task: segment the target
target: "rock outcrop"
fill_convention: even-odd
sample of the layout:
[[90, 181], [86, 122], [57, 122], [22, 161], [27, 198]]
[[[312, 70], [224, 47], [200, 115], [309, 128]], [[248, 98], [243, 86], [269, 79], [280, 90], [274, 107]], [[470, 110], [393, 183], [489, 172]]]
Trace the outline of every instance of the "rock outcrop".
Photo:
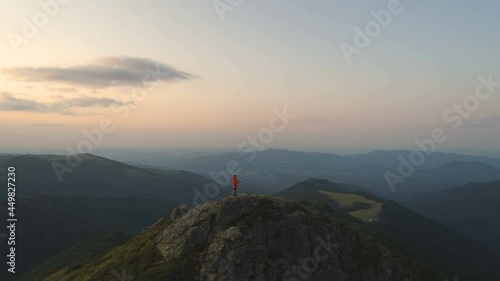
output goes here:
[[176, 218], [157, 238], [157, 247], [166, 262], [177, 263], [188, 270], [178, 271], [179, 280], [185, 278], [191, 280], [314, 280], [362, 281], [418, 280], [411, 272], [400, 265], [389, 251], [380, 246], [373, 240], [307, 209], [292, 201], [262, 196], [241, 195], [236, 197], [229, 197], [199, 206]]
[[221, 199], [201, 205], [189, 210], [183, 207], [173, 211], [170, 219], [162, 219], [126, 243], [112, 250], [106, 255], [92, 263], [73, 268], [66, 268], [51, 276], [47, 281], [91, 280], [140, 281], [161, 280], [178, 281], [251, 281], [297, 281], [301, 280], [320, 281], [330, 280], [341, 281], [442, 281], [431, 274], [418, 278], [424, 271], [409, 259], [393, 253], [380, 245], [377, 241], [338, 222], [337, 218], [292, 201], [265, 196], [240, 195]]

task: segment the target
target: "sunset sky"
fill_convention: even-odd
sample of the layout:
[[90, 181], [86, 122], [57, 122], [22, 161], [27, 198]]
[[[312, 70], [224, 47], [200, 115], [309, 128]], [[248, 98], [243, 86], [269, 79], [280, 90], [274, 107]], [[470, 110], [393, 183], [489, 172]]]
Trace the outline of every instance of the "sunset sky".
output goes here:
[[[269, 125], [275, 110], [285, 108], [297, 117], [281, 132], [277, 132], [268, 147], [317, 150], [336, 150], [415, 149], [414, 140], [428, 138], [437, 126], [449, 132], [449, 140], [438, 149], [459, 151], [494, 150], [500, 148], [500, 87], [466, 116], [457, 131], [450, 129], [455, 122], [447, 122], [442, 115], [474, 94], [480, 76], [500, 82], [499, 1], [434, 1], [400, 0], [401, 13], [392, 15], [390, 22], [348, 63], [340, 47], [343, 41], [354, 46], [355, 27], [363, 28], [375, 17], [369, 12], [387, 9], [389, 1], [355, 1], [245, 0], [221, 14], [220, 8], [227, 0], [142, 1], [122, 0], [73, 0], [64, 5], [50, 6], [46, 24], [36, 27], [33, 21], [43, 21], [47, 14], [37, 0], [0, 0], [0, 86], [0, 152], [16, 152], [64, 150], [67, 145], [74, 146], [84, 137], [81, 131], [97, 129], [104, 118], [112, 121], [117, 129], [106, 135], [99, 148], [169, 149], [174, 148], [236, 148], [240, 143]], [[161, 76], [150, 77], [148, 87], [142, 87], [148, 69], [161, 69]], [[137, 99], [138, 93], [147, 94], [145, 99]]]

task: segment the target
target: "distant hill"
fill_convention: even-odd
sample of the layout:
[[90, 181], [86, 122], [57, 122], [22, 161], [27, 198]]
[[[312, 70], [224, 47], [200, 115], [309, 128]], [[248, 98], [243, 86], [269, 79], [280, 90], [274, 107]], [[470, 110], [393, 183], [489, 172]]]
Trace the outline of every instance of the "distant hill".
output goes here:
[[[65, 249], [87, 239], [98, 236], [110, 231], [120, 231], [129, 234], [136, 234], [144, 227], [169, 214], [175, 206], [155, 200], [139, 198], [96, 198], [53, 196], [46, 195], [29, 199], [18, 200], [16, 206], [17, 217], [19, 218], [18, 227], [16, 231], [16, 238], [20, 241], [17, 247], [19, 259], [17, 270], [19, 274], [24, 273]], [[3, 200], [0, 204], [0, 216], [6, 218], [7, 206]], [[0, 243], [0, 252], [7, 252], [7, 243]]]
[[342, 224], [333, 217], [325, 215], [294, 202], [267, 196], [240, 195], [236, 197], [223, 198], [197, 207], [171, 221], [166, 219], [158, 222], [142, 234], [133, 238], [124, 245], [116, 247], [107, 254], [93, 262], [77, 268], [64, 268], [49, 277], [46, 281], [65, 280], [114, 280], [212, 280], [302, 280], [321, 281], [325, 280], [376, 281], [400, 281], [404, 280], [425, 281], [442, 281], [443, 277], [414, 261], [389, 250], [370, 237]]
[[203, 156], [213, 155], [217, 155], [219, 153], [197, 152], [192, 152], [186, 153], [176, 154], [165, 152], [122, 152], [122, 153], [106, 156], [105, 154], [104, 157], [118, 161], [138, 164], [144, 166], [149, 166], [162, 167], [166, 169], [170, 169], [170, 167], [174, 167], [178, 163], [191, 160]]
[[407, 178], [404, 184], [398, 186], [399, 189], [403, 189], [405, 191], [399, 197], [395, 193], [395, 197], [399, 199], [398, 201], [403, 202], [424, 196], [428, 196], [433, 193], [450, 187], [463, 185], [472, 182], [488, 182], [500, 180], [500, 170], [489, 165], [479, 162], [467, 162], [453, 161], [432, 169], [418, 169], [411, 177]]
[[449, 188], [425, 197], [404, 203], [405, 205], [419, 213], [448, 225], [482, 242], [498, 252], [500, 249], [500, 181], [487, 183], [472, 183], [461, 187]]
[[[500, 169], [500, 159], [479, 156], [465, 155], [453, 153], [434, 152], [431, 156], [426, 157], [425, 162], [419, 167], [425, 169], [432, 169], [441, 166], [450, 162], [479, 162], [487, 164]], [[398, 157], [402, 155], [405, 159], [409, 159], [411, 151], [399, 150], [390, 150], [388, 151], [376, 151], [368, 153], [352, 155], [349, 155], [350, 158], [366, 163], [381, 165], [387, 167], [397, 167], [399, 163]]]
[[[51, 165], [55, 161], [62, 164], [66, 163], [66, 156], [48, 155], [29, 155], [0, 157], [0, 171], [5, 171], [9, 165], [17, 167], [18, 192], [16, 196], [29, 197], [43, 194], [78, 195], [92, 197], [139, 197], [155, 199], [173, 202], [180, 202], [191, 203], [194, 195], [193, 188], [201, 189], [212, 180], [190, 172], [180, 171], [164, 171], [143, 169], [89, 154], [80, 155], [82, 160], [80, 165], [63, 175], [63, 183], [59, 181]], [[0, 180], [5, 179], [7, 172], [1, 172]], [[7, 194], [1, 193], [0, 199], [5, 199]]]
[[202, 169], [204, 170], [208, 164], [225, 164], [231, 160], [235, 160], [239, 161], [241, 165], [252, 164], [253, 167], [263, 170], [276, 167], [277, 164], [281, 169], [292, 168], [300, 168], [314, 170], [323, 170], [326, 165], [333, 167], [345, 164], [354, 163], [354, 161], [347, 157], [333, 154], [325, 153], [300, 152], [296, 151], [273, 149], [267, 149], [269, 150], [260, 151], [255, 153], [255, 158], [250, 159], [251, 153], [245, 154], [231, 152], [218, 155], [204, 156], [198, 157], [189, 162], [178, 164], [187, 167]]
[[495, 168], [487, 164], [479, 162], [466, 162], [454, 161], [442, 165], [434, 169], [417, 171], [409, 180], [411, 182], [415, 182], [437, 184], [442, 184], [443, 182], [447, 184], [462, 183], [465, 181], [474, 182], [488, 182], [500, 179], [500, 169]]
[[[426, 218], [394, 202], [381, 199], [367, 194], [362, 188], [336, 184], [320, 179], [308, 179], [276, 194], [277, 196], [300, 201], [304, 200], [317, 204], [323, 205], [337, 213], [343, 213], [350, 214], [353, 210], [349, 210], [334, 208], [340, 203], [333, 197], [322, 191], [347, 194], [358, 195], [364, 198], [363, 201], [369, 200], [383, 204], [380, 213], [372, 213], [377, 216], [368, 223], [358, 219], [346, 219], [345, 222], [354, 227], [360, 229], [377, 237], [387, 245], [398, 248], [403, 252], [415, 257], [428, 266], [446, 274], [450, 280], [459, 275], [461, 280], [500, 280], [500, 270], [497, 266], [500, 262], [500, 257], [495, 255], [488, 249], [474, 240], [461, 234], [454, 230], [439, 223]], [[359, 210], [364, 208], [358, 204], [351, 205]]]

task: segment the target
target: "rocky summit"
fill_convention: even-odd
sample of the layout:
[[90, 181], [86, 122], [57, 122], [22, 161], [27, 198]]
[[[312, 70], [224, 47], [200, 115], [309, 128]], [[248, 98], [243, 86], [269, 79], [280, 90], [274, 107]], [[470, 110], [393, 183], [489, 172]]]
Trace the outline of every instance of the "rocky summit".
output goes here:
[[[154, 280], [201, 280], [205, 281], [226, 280], [230, 281], [257, 280], [265, 281], [274, 280], [290, 281], [294, 280], [379, 281], [413, 281], [424, 280], [421, 276], [422, 270], [407, 258], [402, 258], [382, 246], [372, 238], [353, 229], [339, 222], [337, 218], [318, 211], [313, 207], [288, 200], [267, 196], [243, 195], [227, 197], [189, 209], [187, 206], [181, 206], [173, 211], [170, 219], [162, 219], [123, 245], [114, 249], [96, 262], [74, 269], [67, 268], [51, 276], [48, 280], [104, 280], [127, 281]], [[427, 276], [425, 280], [438, 280]]]
[[392, 280], [418, 280], [410, 271], [398, 264], [389, 251], [378, 245], [373, 240], [306, 208], [295, 202], [266, 196], [241, 195], [222, 199], [196, 207], [180, 217], [176, 209], [175, 220], [157, 236], [157, 247], [164, 258], [165, 263], [183, 261], [185, 268], [179, 271], [179, 280], [337, 280], [387, 281]]

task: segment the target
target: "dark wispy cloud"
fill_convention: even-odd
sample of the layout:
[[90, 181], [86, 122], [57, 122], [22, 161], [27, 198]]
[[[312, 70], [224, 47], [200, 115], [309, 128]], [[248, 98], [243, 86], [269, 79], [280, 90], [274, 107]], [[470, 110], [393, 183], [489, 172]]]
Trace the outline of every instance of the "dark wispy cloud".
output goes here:
[[7, 92], [2, 92], [0, 95], [0, 111], [18, 111], [47, 112], [51, 112], [68, 113], [67, 108], [64, 104], [58, 103], [49, 104], [36, 102], [37, 101], [14, 97], [13, 95]]
[[123, 106], [129, 104], [135, 104], [132, 102], [124, 102], [110, 98], [106, 98], [84, 97], [80, 97], [78, 98], [73, 98], [64, 100], [63, 103], [64, 103], [70, 107], [102, 107]]
[[114, 99], [105, 97], [101, 98], [83, 96], [81, 97], [66, 99], [57, 102], [49, 103], [43, 103], [33, 100], [18, 98], [7, 92], [2, 92], [0, 95], [0, 111], [17, 111], [40, 112], [48, 112], [66, 114], [72, 115], [71, 108], [100, 107], [114, 107], [123, 106], [129, 104], [133, 104], [133, 102], [124, 102]]
[[172, 82], [191, 79], [197, 77], [188, 73], [179, 70], [169, 65], [147, 58], [125, 57], [107, 57], [99, 59], [92, 63], [68, 67], [26, 67], [0, 68], [0, 73], [11, 79], [15, 80], [37, 82], [53, 82], [64, 83], [76, 86], [84, 86], [94, 88], [103, 88], [121, 86], [132, 86], [137, 87], [147, 83], [163, 81], [164, 82]]

